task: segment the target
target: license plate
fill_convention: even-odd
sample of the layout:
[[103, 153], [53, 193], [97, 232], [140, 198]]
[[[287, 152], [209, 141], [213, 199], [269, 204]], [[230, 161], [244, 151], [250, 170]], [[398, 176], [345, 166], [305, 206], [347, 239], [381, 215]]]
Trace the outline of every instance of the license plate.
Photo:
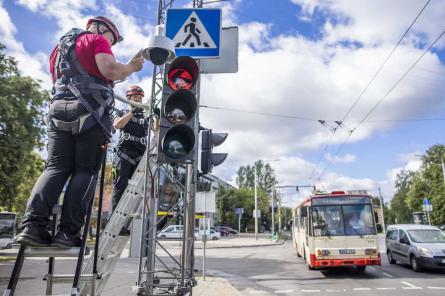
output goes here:
[[355, 250], [353, 249], [340, 249], [339, 252], [341, 254], [355, 254]]

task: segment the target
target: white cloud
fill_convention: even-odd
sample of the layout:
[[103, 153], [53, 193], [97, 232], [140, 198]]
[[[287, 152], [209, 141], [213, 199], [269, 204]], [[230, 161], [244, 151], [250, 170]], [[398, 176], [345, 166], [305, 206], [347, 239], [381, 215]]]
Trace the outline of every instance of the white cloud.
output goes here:
[[[389, 42], [394, 44], [408, 27], [421, 9], [425, 5], [425, 1], [417, 1], [395, 0], [391, 1], [379, 0], [372, 1], [360, 0], [351, 1], [345, 0], [328, 1], [326, 0], [291, 0], [296, 4], [301, 5], [302, 9], [301, 17], [306, 18], [311, 18], [318, 10], [327, 16], [328, 20], [324, 28], [324, 32], [329, 41], [334, 42], [348, 40], [363, 42], [368, 45], [380, 44]], [[445, 16], [444, 5], [443, 1], [432, 1], [417, 21], [413, 28], [413, 32], [409, 35], [408, 40], [415, 43], [422, 41], [431, 42], [444, 29], [436, 25], [441, 23]]]
[[356, 160], [356, 156], [352, 154], [346, 154], [342, 156], [340, 155], [335, 156], [335, 157], [330, 153], [326, 153], [325, 156], [326, 160], [327, 160], [332, 163], [351, 163], [355, 161]]
[[0, 1], [0, 40], [7, 48], [7, 54], [14, 57], [18, 62], [18, 67], [22, 74], [26, 75], [38, 80], [42, 81], [42, 87], [49, 90], [51, 86], [51, 80], [47, 70], [48, 64], [48, 55], [40, 52], [33, 54], [28, 53], [25, 49], [22, 42], [18, 41], [15, 36], [17, 30], [5, 8], [3, 6], [3, 1]]

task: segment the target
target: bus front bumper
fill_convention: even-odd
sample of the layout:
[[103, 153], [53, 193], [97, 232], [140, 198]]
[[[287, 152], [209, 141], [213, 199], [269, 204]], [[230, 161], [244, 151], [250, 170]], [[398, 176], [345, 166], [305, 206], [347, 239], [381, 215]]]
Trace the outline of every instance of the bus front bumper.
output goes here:
[[339, 259], [317, 259], [316, 260], [315, 255], [311, 255], [311, 265], [315, 267], [330, 267], [353, 266], [358, 266], [377, 265], [381, 266], [381, 258], [377, 257], [373, 258], [361, 258]]

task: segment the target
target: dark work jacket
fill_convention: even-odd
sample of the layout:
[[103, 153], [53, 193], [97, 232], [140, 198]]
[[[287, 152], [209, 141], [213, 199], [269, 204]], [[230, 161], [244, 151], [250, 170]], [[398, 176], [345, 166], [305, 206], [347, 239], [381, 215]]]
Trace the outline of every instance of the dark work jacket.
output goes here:
[[[121, 129], [119, 142], [118, 146], [118, 150], [125, 153], [131, 157], [136, 157], [141, 156], [145, 152], [146, 146], [139, 141], [125, 140], [125, 134], [129, 134], [132, 136], [140, 138], [146, 137], [148, 133], [148, 122], [147, 118], [145, 118], [143, 113], [134, 115], [123, 129]], [[130, 111], [128, 110], [124, 110], [120, 112], [116, 112], [119, 117], [123, 116]]]

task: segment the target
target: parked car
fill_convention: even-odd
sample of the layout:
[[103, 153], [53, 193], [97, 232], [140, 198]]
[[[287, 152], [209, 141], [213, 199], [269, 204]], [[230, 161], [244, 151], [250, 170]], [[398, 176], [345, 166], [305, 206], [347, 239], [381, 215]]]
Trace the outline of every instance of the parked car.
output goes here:
[[231, 234], [238, 234], [238, 231], [229, 226], [225, 225], [216, 225], [215, 228], [216, 231], [221, 232], [221, 233], [223, 236]]
[[[210, 231], [210, 235], [207, 236], [207, 239], [210, 240], [217, 240], [221, 238], [221, 233], [218, 232], [212, 229]], [[202, 240], [202, 236], [196, 228], [195, 233], [195, 239], [198, 240]]]
[[221, 233], [221, 236], [228, 236], [230, 233], [226, 226], [215, 226], [214, 230]]
[[445, 269], [445, 233], [435, 226], [412, 224], [406, 224], [402, 225], [390, 225], [387, 230], [386, 239], [385, 239], [389, 264], [395, 264], [397, 261], [403, 263], [410, 264], [412, 269], [417, 272], [427, 268], [441, 269]]
[[183, 225], [171, 225], [169, 226], [168, 226], [159, 232], [157, 235], [160, 238], [180, 238], [182, 237], [183, 229]]

